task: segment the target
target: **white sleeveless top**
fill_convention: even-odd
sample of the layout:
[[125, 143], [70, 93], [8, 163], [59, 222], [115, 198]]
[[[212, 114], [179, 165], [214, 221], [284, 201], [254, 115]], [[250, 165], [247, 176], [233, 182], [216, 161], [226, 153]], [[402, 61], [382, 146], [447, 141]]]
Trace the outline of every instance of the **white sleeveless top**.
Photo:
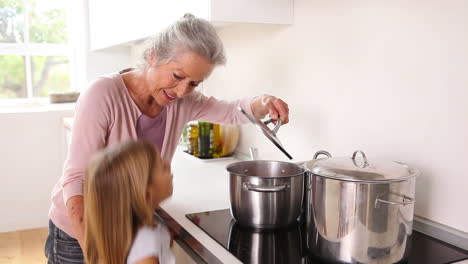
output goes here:
[[161, 264], [175, 264], [175, 257], [172, 252], [170, 248], [170, 244], [171, 238], [168, 229], [164, 225], [160, 223], [157, 227], [152, 227], [144, 226], [139, 229], [129, 252], [127, 259], [127, 264], [133, 264], [137, 262], [146, 258], [153, 257], [157, 257]]

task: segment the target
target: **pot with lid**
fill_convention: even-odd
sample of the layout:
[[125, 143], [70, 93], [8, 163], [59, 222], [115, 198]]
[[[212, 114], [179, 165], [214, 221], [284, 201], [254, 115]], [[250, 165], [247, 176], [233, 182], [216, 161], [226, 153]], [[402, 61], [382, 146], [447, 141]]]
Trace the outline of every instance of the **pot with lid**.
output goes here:
[[[307, 162], [304, 166], [306, 170], [306, 211], [307, 247], [312, 254], [326, 261], [345, 263], [394, 263], [403, 261], [407, 258], [411, 239], [414, 208], [415, 182], [418, 171], [402, 163], [389, 161], [368, 160], [363, 151], [355, 151], [351, 157], [332, 157], [328, 152], [320, 151], [314, 156], [314, 160]], [[317, 159], [321, 154], [327, 158]]]
[[[293, 225], [297, 223], [302, 211], [304, 187], [304, 181], [305, 169], [297, 164], [289, 162], [265, 160], [253, 160], [233, 163], [226, 167], [230, 177], [229, 184], [231, 214], [240, 226], [258, 229], [271, 229], [282, 228]], [[279, 119], [274, 129], [270, 129], [267, 125], [273, 122], [271, 119], [265, 122], [256, 119], [248, 113], [239, 107], [239, 110], [258, 128], [262, 131], [264, 135], [290, 159], [293, 159], [289, 154], [282, 146], [276, 135], [282, 123]]]

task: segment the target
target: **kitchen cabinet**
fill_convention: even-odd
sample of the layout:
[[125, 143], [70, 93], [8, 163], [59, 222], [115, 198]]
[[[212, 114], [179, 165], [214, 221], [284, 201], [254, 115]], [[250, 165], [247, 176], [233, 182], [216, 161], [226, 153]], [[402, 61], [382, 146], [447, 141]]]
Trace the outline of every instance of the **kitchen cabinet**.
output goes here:
[[89, 1], [89, 18], [90, 46], [91, 50], [99, 50], [123, 44], [128, 44], [134, 41], [143, 39], [156, 33], [187, 13], [191, 13], [212, 22], [216, 26], [222, 26], [231, 23], [289, 24], [293, 22], [293, 0], [178, 0], [166, 1], [158, 0], [150, 1], [144, 0], [122, 1], [101, 0], [97, 1]]

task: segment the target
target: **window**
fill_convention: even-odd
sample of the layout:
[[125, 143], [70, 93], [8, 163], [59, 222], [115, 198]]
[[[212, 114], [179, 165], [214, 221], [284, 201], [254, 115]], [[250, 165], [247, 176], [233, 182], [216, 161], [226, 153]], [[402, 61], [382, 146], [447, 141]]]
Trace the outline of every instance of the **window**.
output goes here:
[[0, 99], [11, 98], [24, 98], [47, 97], [49, 92], [59, 92], [70, 91], [70, 66], [71, 50], [68, 44], [67, 15], [68, 1], [60, 0], [0, 0]]

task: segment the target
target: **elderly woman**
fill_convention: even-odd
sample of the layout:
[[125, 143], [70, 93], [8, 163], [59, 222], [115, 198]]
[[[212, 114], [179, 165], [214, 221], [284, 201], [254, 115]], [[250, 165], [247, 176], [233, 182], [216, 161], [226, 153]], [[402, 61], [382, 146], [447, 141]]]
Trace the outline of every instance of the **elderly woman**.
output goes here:
[[149, 47], [143, 53], [144, 63], [137, 69], [128, 69], [100, 78], [93, 83], [80, 98], [76, 108], [71, 141], [68, 157], [65, 163], [63, 175], [54, 188], [52, 195], [52, 203], [49, 213], [49, 234], [46, 244], [46, 254], [50, 263], [79, 263], [84, 261], [80, 245], [83, 241], [83, 184], [85, 171], [91, 156], [99, 150], [107, 146], [130, 139], [142, 138], [152, 143], [160, 151], [164, 161], [171, 162], [179, 138], [186, 123], [192, 120], [201, 120], [224, 124], [241, 124], [247, 121], [236, 108], [240, 106], [259, 120], [269, 113], [273, 119], [281, 118], [284, 124], [288, 122], [288, 105], [274, 96], [265, 95], [229, 102], [218, 100], [195, 91], [196, 87], [208, 77], [216, 65], [222, 65], [226, 61], [221, 41], [210, 23], [188, 14], [156, 36]]

